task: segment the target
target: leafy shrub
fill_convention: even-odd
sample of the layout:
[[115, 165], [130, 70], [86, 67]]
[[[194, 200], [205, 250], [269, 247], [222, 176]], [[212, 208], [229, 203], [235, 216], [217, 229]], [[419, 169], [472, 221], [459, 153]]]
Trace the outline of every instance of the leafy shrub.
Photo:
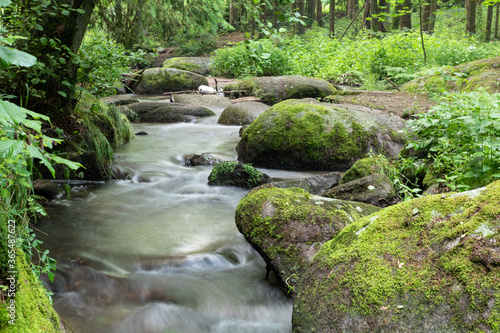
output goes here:
[[125, 50], [124, 46], [114, 42], [101, 33], [94, 30], [89, 30], [86, 35], [79, 50], [80, 64], [78, 75], [78, 80], [89, 92], [98, 97], [106, 96], [116, 94], [121, 85], [119, 81], [123, 74], [130, 72], [132, 66], [141, 67], [147, 66], [151, 64], [153, 60], [153, 54], [148, 54], [142, 50], [132, 51]]
[[213, 69], [216, 74], [228, 77], [261, 76], [273, 76], [284, 75], [290, 69], [289, 60], [285, 51], [281, 49], [270, 40], [248, 40], [238, 43], [233, 47], [224, 48], [215, 51], [215, 56]]
[[485, 185], [500, 178], [500, 97], [496, 94], [472, 92], [467, 94], [446, 94], [441, 103], [431, 109], [428, 113], [420, 115], [418, 119], [408, 121], [409, 128], [414, 132], [418, 139], [410, 143], [406, 148], [413, 148], [418, 152], [426, 152], [428, 161], [432, 162], [433, 173], [445, 178], [440, 180], [446, 183], [452, 190], [476, 188]]

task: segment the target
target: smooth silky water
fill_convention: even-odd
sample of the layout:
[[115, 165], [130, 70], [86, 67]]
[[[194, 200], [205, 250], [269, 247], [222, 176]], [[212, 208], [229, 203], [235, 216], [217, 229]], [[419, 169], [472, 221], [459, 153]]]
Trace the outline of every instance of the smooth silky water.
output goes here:
[[[100, 185], [75, 186], [71, 189], [72, 200], [55, 200], [46, 205], [50, 218], [40, 225], [39, 238], [59, 262], [54, 283], [47, 283], [53, 293], [54, 307], [66, 323], [76, 332], [195, 332], [291, 332], [292, 301], [284, 296], [272, 278], [266, 281], [265, 263], [237, 230], [234, 219], [234, 211], [239, 201], [249, 191], [240, 188], [208, 186], [207, 182], [212, 166], [187, 167], [183, 165], [182, 154], [209, 152], [223, 159], [236, 159], [235, 147], [239, 140], [239, 127], [217, 125], [217, 116], [190, 123], [168, 124], [134, 124], [134, 130], [150, 133], [116, 149], [117, 166], [124, 173], [130, 174], [127, 180], [116, 180]], [[308, 174], [269, 170], [265, 170], [271, 177], [284, 178], [303, 177]], [[218, 116], [223, 109], [214, 108]]]

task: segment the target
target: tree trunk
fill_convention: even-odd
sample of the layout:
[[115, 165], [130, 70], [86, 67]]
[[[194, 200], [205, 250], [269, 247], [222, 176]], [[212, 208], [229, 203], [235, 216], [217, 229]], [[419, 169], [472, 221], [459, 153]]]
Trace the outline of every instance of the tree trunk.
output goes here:
[[466, 0], [467, 21], [466, 24], [466, 33], [469, 34], [475, 34], [476, 32], [476, 0]]
[[378, 4], [377, 0], [370, 0], [370, 15], [371, 19], [370, 24], [370, 29], [374, 32], [380, 31], [379, 30], [379, 24], [378, 17], [376, 17], [379, 11], [378, 10]]
[[437, 2], [437, 0], [431, 0], [431, 4], [429, 22], [430, 20], [429, 29], [429, 33], [434, 33], [435, 26], [436, 20]]
[[370, 4], [371, 0], [366, 0], [365, 8], [364, 10], [362, 22], [366, 29], [370, 30], [370, 20], [367, 19], [370, 17]]
[[322, 26], [322, 22], [323, 14], [322, 10], [323, 8], [321, 0], [316, 0], [316, 21], [318, 25], [318, 26]]
[[494, 36], [495, 40], [498, 40], [499, 37], [498, 32], [499, 21], [500, 3], [497, 2], [496, 5], [496, 12], [495, 27], [495, 31]]
[[430, 24], [431, 8], [431, 4], [429, 3], [427, 3], [423, 5], [422, 14], [422, 31], [427, 32], [431, 31], [430, 30]]
[[[400, 17], [394, 17], [393, 15], [392, 20], [391, 30], [394, 30], [399, 29], [400, 21]], [[395, 15], [399, 14], [402, 9], [402, 3], [396, 1], [393, 14]]]
[[[302, 17], [305, 16], [305, 0], [296, 0], [296, 6], [298, 10], [298, 11]], [[305, 34], [305, 27], [303, 24], [299, 23], [297, 23], [297, 33], [298, 35], [302, 35]]]
[[238, 23], [238, 9], [237, 2], [236, 0], [232, 0], [230, 4], [230, 13], [229, 24], [235, 28], [235, 29], [238, 27], [236, 27]]
[[488, 7], [487, 5], [487, 15], [486, 24], [485, 41], [488, 42], [490, 41], [491, 37], [492, 24], [493, 16], [493, 5], [489, 5]]
[[[62, 47], [53, 48], [49, 43], [43, 46], [39, 43], [31, 43], [27, 52], [36, 56], [41, 63], [51, 64], [51, 59], [64, 59], [65, 63], [51, 68], [51, 73], [42, 78], [47, 81], [36, 85], [33, 87], [46, 93], [42, 100], [33, 98], [26, 107], [34, 111], [53, 116], [53, 122], [56, 124], [68, 115], [72, 113], [77, 102], [75, 88], [77, 81], [77, 73], [79, 65], [72, 61], [72, 55], [67, 52], [77, 53], [82, 41], [88, 25], [90, 21], [93, 10], [96, 5], [97, 0], [74, 0], [72, 1], [60, 1], [69, 5], [68, 10], [70, 10], [68, 15], [62, 15], [50, 16], [47, 12], [43, 25], [43, 30], [36, 30], [31, 37], [34, 41], [43, 38], [51, 39], [56, 38], [60, 40]], [[76, 10], [83, 10], [82, 14], [76, 11]], [[61, 84], [66, 80], [69, 84]]]
[[311, 27], [315, 19], [316, 5], [316, 0], [307, 0], [308, 12], [308, 26]]
[[405, 28], [410, 29], [412, 28], [411, 14], [412, 8], [412, 4], [411, 0], [404, 0], [403, 7], [402, 5], [402, 10], [406, 12], [406, 13], [401, 16], [400, 19], [400, 28], [401, 30]]
[[330, 37], [333, 38], [334, 38], [335, 34], [335, 0], [330, 0], [330, 6], [329, 25], [329, 29]]
[[349, 19], [353, 19], [356, 14], [357, 10], [357, 8], [358, 0], [347, 0], [347, 12], [346, 14]]

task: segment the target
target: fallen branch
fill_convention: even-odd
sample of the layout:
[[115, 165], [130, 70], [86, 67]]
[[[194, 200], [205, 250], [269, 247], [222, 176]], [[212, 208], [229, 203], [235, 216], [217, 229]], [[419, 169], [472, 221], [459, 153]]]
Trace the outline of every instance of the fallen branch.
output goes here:
[[402, 91], [396, 86], [398, 85], [395, 85], [392, 81], [387, 78], [384, 79], [386, 80], [399, 91]]

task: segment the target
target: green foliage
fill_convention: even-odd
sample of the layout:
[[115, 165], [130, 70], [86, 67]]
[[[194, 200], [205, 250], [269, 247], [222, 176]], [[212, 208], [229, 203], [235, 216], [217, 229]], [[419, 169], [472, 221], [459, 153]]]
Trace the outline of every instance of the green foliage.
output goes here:
[[247, 40], [242, 42], [237, 43], [236, 46], [217, 50], [215, 52], [215, 59], [213, 69], [216, 74], [231, 77], [258, 76], [274, 76], [283, 75], [291, 69], [286, 52], [270, 40]]
[[427, 160], [433, 161], [431, 166], [436, 174], [446, 176], [442, 181], [454, 190], [465, 190], [486, 185], [500, 178], [500, 100], [499, 95], [476, 92], [464, 94], [446, 94], [439, 105], [432, 108], [428, 113], [420, 115], [417, 119], [408, 121], [408, 126], [418, 139], [408, 144], [407, 148], [413, 148], [418, 152], [427, 152]]
[[121, 86], [120, 80], [125, 73], [129, 73], [132, 66], [143, 67], [151, 65], [154, 55], [151, 53], [147, 53], [140, 49], [134, 52], [125, 50], [124, 46], [113, 41], [108, 38], [101, 32], [94, 30], [88, 30], [78, 53], [80, 60], [80, 67], [78, 73], [78, 80], [81, 84], [85, 88], [94, 95], [100, 97], [117, 94], [117, 89]]

